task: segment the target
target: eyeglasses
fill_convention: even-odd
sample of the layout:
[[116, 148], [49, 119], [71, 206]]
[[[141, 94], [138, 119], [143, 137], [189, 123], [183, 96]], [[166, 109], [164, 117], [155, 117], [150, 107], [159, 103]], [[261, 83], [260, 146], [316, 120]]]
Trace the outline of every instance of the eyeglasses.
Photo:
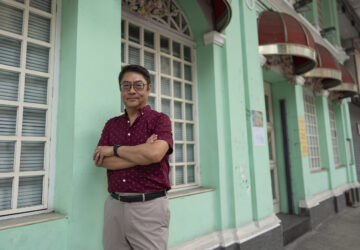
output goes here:
[[143, 81], [137, 81], [132, 83], [130, 82], [124, 82], [120, 84], [120, 91], [130, 91], [132, 87], [133, 87], [135, 91], [143, 91], [146, 84], [147, 86], [147, 83], [145, 83], [141, 82]]

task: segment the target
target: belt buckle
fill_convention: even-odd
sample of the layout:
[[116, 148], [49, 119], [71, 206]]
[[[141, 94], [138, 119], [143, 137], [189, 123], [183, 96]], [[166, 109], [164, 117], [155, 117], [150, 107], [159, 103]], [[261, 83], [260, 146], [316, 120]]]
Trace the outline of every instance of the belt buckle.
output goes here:
[[142, 202], [146, 201], [145, 200], [145, 195], [146, 194], [142, 193]]

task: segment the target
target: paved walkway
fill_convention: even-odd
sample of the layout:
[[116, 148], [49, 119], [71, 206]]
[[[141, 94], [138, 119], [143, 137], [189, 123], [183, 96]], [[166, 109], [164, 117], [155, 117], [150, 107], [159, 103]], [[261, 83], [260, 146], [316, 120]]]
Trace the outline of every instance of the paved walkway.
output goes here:
[[312, 231], [307, 233], [293, 242], [287, 245], [283, 250], [360, 250], [360, 206], [356, 207], [348, 207], [338, 214], [330, 218], [325, 221]]

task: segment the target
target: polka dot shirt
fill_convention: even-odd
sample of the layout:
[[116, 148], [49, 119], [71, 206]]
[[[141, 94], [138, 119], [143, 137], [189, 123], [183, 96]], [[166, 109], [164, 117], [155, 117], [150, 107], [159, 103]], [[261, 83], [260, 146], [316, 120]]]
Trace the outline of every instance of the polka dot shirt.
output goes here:
[[138, 116], [131, 126], [129, 119], [126, 113], [120, 116], [108, 120], [103, 130], [98, 146], [112, 146], [115, 144], [119, 144], [127, 146], [133, 146], [145, 143], [148, 138], [153, 134], [157, 134], [157, 139], [166, 141], [169, 145], [169, 150], [162, 160], [158, 163], [147, 165], [139, 166], [118, 170], [107, 170], [108, 184], [108, 192], [139, 192], [144, 193], [170, 189], [169, 176], [169, 156], [173, 150], [173, 143], [171, 127], [171, 122], [168, 116], [151, 109], [148, 105], [138, 111]]

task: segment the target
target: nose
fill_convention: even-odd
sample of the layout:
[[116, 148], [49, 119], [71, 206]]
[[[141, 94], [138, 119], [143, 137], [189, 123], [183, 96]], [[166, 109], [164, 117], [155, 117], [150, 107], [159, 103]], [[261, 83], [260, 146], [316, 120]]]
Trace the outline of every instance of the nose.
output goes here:
[[127, 92], [132, 93], [136, 93], [136, 90], [135, 90], [133, 85], [131, 85], [129, 91]]

